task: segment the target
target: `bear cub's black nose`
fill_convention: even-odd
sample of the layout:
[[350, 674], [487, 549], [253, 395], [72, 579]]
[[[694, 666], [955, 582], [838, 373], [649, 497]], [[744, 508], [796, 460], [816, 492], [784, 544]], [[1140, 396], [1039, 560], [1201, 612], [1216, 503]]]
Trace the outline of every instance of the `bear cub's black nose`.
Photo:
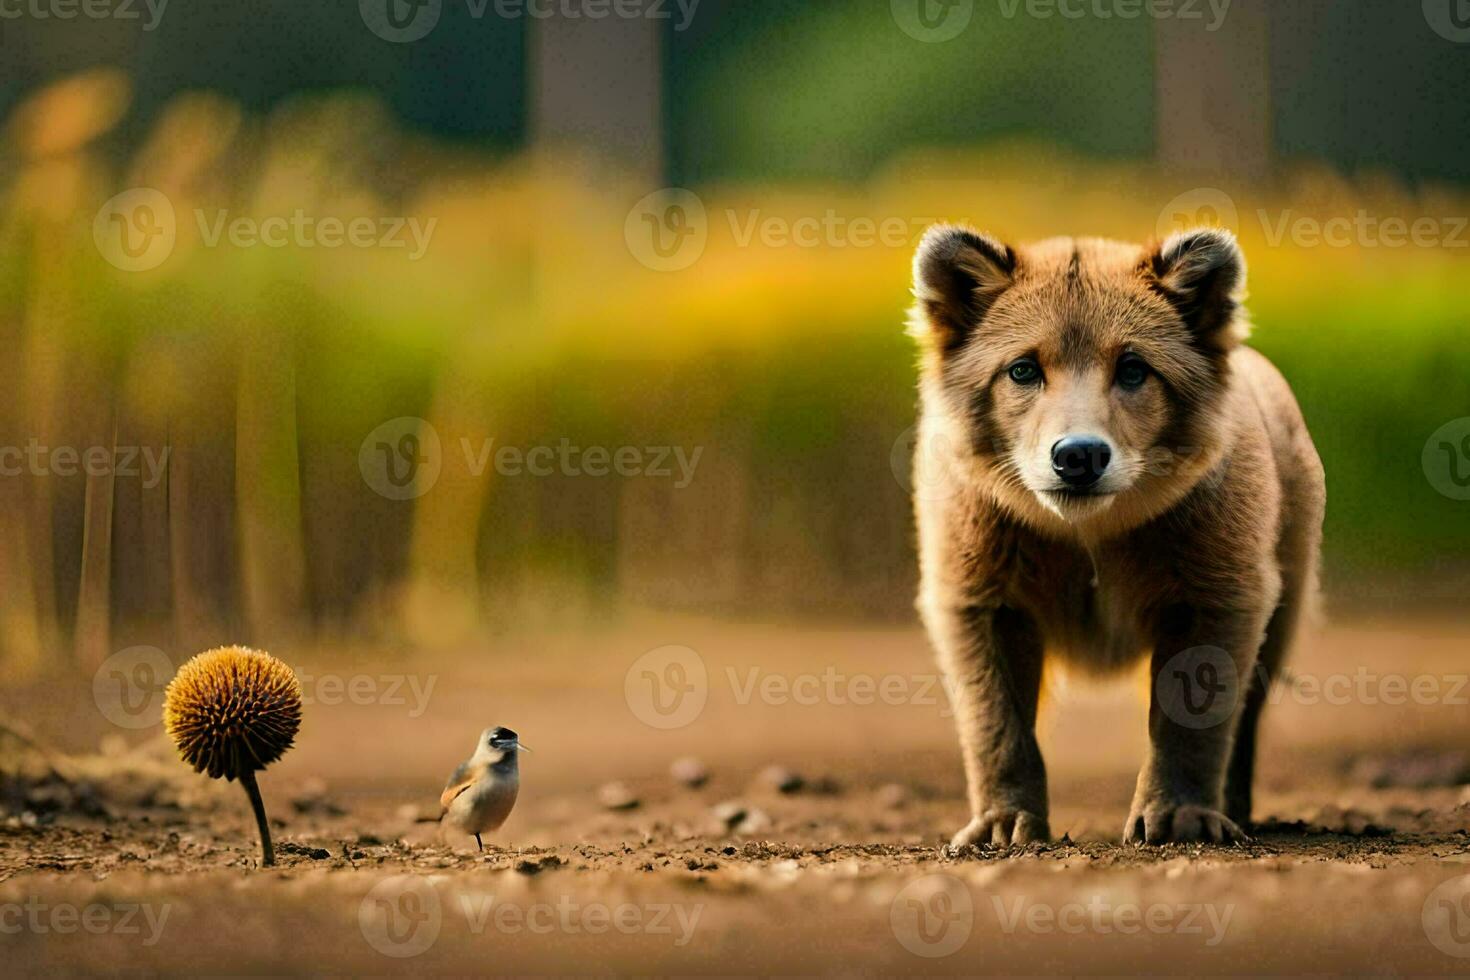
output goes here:
[[1092, 486], [1101, 479], [1111, 459], [1111, 448], [1105, 440], [1091, 436], [1069, 436], [1057, 442], [1052, 448], [1052, 463], [1054, 472], [1070, 487], [1082, 489]]

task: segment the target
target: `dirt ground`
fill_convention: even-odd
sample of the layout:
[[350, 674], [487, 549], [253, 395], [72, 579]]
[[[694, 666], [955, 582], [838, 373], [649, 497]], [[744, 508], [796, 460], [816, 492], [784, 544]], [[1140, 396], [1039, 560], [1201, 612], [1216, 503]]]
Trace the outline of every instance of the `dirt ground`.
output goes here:
[[[50, 752], [6, 741], [11, 765], [0, 803], [0, 947], [8, 972], [659, 973], [1470, 973], [1470, 630], [1453, 624], [1342, 622], [1309, 641], [1266, 719], [1253, 841], [1241, 847], [1125, 847], [1118, 843], [1145, 737], [1142, 678], [1099, 686], [1053, 677], [1041, 728], [1051, 781], [1053, 845], [951, 854], [942, 844], [966, 820], [962, 773], [945, 699], [919, 632], [740, 626], [651, 617], [597, 634], [541, 636], [413, 657], [401, 650], [273, 649], [301, 674], [310, 700], [296, 748], [260, 778], [276, 835], [279, 866], [263, 870], [244, 794], [186, 771], [154, 725], [119, 726], [103, 684], [4, 690], [0, 706]], [[527, 745], [519, 805], [484, 854], [432, 822], [445, 778], [489, 724], [515, 727]]]

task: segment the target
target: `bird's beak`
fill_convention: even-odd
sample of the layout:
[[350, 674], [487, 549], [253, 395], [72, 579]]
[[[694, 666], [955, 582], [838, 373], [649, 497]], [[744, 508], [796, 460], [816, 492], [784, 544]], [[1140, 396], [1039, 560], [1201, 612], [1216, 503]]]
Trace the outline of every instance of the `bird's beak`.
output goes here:
[[523, 744], [518, 742], [517, 745], [518, 750], [525, 751], [531, 751], [529, 747]]

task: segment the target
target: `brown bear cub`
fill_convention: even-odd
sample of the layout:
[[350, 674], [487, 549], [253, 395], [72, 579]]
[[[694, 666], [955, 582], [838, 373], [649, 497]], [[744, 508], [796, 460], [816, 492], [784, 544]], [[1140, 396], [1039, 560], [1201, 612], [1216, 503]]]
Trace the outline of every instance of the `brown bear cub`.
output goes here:
[[1236, 841], [1249, 826], [1256, 729], [1268, 689], [1305, 611], [1313, 607], [1325, 490], [1322, 466], [1287, 382], [1262, 355], [1244, 346], [1244, 260], [1231, 233], [1206, 229], [1175, 235], [1154, 248], [1092, 239], [1055, 239], [1016, 249], [966, 229], [938, 226], [927, 233], [916, 255], [912, 331], [921, 346], [921, 409], [915, 479], [921, 574], [918, 609], [951, 683], [973, 817], [952, 844], [1022, 844], [1049, 838], [1046, 773], [1034, 732], [1044, 656], [1099, 674], [1151, 657], [1150, 746], [1123, 833], [1126, 842]]

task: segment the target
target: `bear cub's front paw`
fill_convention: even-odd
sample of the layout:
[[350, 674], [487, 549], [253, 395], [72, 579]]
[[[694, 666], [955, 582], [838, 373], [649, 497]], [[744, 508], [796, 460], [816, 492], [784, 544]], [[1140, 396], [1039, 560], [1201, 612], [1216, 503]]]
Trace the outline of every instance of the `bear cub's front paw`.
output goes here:
[[972, 845], [1019, 846], [1036, 842], [1046, 842], [1050, 837], [1047, 819], [1033, 812], [1017, 808], [1000, 807], [990, 809], [971, 820], [969, 824], [953, 837], [949, 847], [958, 850]]
[[1136, 844], [1158, 844], [1174, 842], [1207, 842], [1224, 844], [1248, 841], [1249, 837], [1238, 824], [1216, 809], [1197, 805], [1152, 802], [1145, 804], [1135, 803], [1124, 830], [1124, 842]]

